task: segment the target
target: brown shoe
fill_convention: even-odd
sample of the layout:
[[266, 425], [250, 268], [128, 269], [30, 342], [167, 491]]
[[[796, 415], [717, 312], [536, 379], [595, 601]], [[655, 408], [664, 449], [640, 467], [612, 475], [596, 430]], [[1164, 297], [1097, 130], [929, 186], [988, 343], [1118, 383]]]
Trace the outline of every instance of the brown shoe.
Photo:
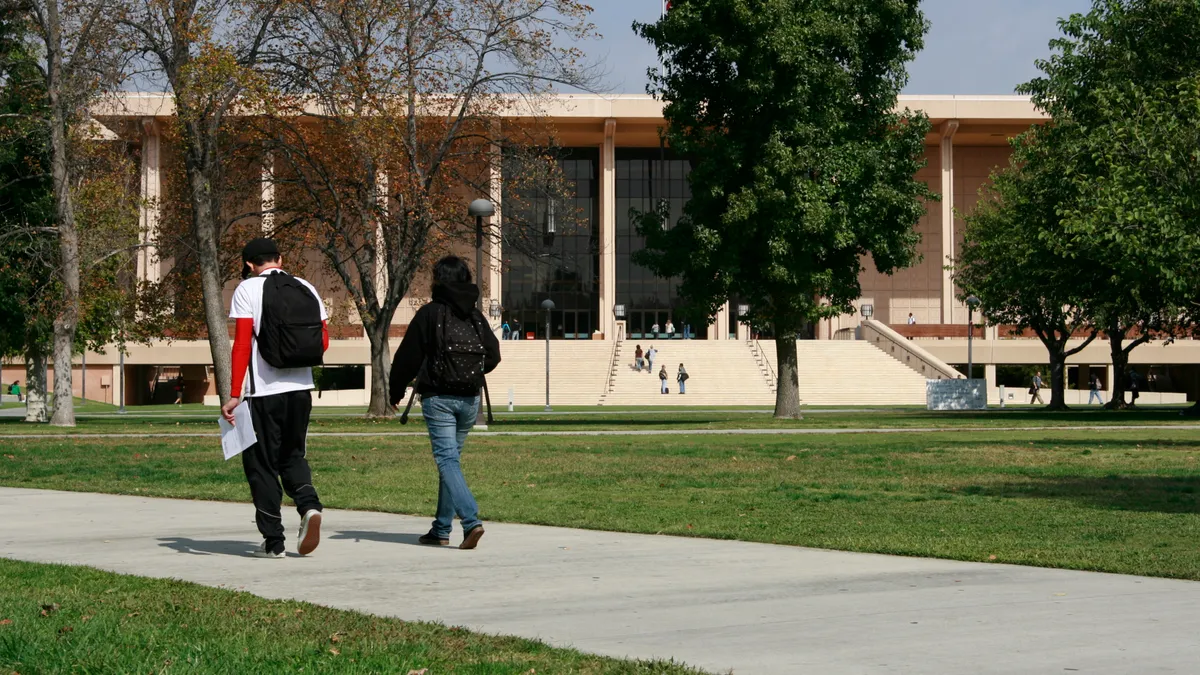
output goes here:
[[478, 525], [465, 533], [464, 539], [459, 548], [463, 550], [468, 550], [475, 549], [479, 541], [484, 534], [484, 529], [482, 525]]
[[305, 513], [303, 517], [299, 535], [298, 553], [303, 556], [308, 555], [318, 547], [320, 540], [320, 528], [322, 520], [322, 513], [318, 510], [314, 509]]
[[428, 533], [419, 537], [418, 542], [423, 545], [436, 546], [449, 546], [451, 542], [447, 539], [440, 538], [430, 533]]

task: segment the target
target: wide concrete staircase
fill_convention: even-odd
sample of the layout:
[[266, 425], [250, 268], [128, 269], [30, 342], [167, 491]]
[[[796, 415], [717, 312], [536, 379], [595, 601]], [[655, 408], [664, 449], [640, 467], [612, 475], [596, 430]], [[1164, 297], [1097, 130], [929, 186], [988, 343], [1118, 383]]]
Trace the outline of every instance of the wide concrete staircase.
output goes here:
[[[551, 340], [551, 405], [568, 405], [595, 406], [603, 393], [612, 359], [613, 343], [608, 341], [573, 341]], [[545, 404], [546, 364], [545, 341], [501, 341], [501, 363], [487, 378], [494, 409], [501, 410], [507, 406], [510, 387], [513, 393], [514, 404], [518, 406], [540, 406]]]
[[[606, 406], [770, 406], [774, 404], [774, 394], [763, 365], [759, 363], [746, 343], [737, 341], [675, 340], [664, 341], [625, 340], [618, 344], [611, 366], [611, 375], [607, 390], [599, 403]], [[634, 354], [638, 343], [647, 351], [652, 343], [658, 350], [653, 372], [633, 370]], [[680, 395], [676, 377], [681, 361], [689, 373], [686, 395]], [[661, 395], [658, 371], [664, 364], [667, 368], [670, 395]]]
[[[924, 405], [926, 401], [926, 381], [924, 377], [868, 342], [853, 340], [799, 340], [797, 344], [800, 399], [806, 405]], [[762, 354], [772, 372], [778, 372], [776, 348], [773, 341], [760, 342]]]

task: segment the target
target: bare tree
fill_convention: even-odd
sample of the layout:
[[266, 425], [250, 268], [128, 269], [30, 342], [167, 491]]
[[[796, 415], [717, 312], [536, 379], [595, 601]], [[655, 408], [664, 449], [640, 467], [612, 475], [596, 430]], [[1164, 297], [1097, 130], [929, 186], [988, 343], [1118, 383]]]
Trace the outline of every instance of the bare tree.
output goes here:
[[248, 87], [255, 87], [257, 66], [266, 36], [281, 5], [281, 0], [141, 0], [121, 19], [137, 51], [143, 53], [173, 94], [178, 137], [183, 151], [195, 257], [198, 265], [205, 320], [220, 400], [228, 399], [230, 384], [230, 346], [222, 289], [229, 276], [221, 263], [220, 242], [223, 229], [223, 193], [219, 178], [239, 130], [230, 122], [245, 112], [241, 97]]
[[271, 114], [264, 144], [277, 162], [278, 210], [311, 225], [312, 241], [350, 294], [371, 346], [370, 416], [388, 413], [389, 327], [419, 268], [446, 243], [466, 234], [465, 193], [487, 196], [499, 148], [516, 142], [500, 115], [516, 107], [537, 112], [541, 98], [556, 84], [587, 88], [594, 77], [572, 44], [594, 33], [586, 18], [590, 8], [574, 0], [361, 0], [352, 4], [333, 0], [298, 0], [281, 10], [267, 65], [276, 89], [265, 93], [261, 106]]

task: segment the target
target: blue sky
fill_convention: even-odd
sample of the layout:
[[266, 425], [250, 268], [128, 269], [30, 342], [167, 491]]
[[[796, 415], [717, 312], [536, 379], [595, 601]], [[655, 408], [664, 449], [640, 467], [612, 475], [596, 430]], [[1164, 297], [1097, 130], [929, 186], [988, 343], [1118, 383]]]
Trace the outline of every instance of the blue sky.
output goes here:
[[[1056, 22], [1059, 17], [1088, 10], [1091, 0], [924, 0], [921, 6], [932, 26], [926, 37], [926, 48], [910, 66], [911, 79], [905, 94], [1011, 94], [1017, 85], [1037, 75], [1034, 60], [1049, 55], [1048, 42], [1058, 34]], [[653, 50], [632, 32], [630, 25], [634, 20], [651, 21], [659, 16], [660, 0], [590, 0], [595, 10], [591, 18], [604, 38], [583, 45], [590, 58], [602, 61], [608, 73], [605, 90], [616, 93], [644, 93], [646, 68], [656, 60]]]

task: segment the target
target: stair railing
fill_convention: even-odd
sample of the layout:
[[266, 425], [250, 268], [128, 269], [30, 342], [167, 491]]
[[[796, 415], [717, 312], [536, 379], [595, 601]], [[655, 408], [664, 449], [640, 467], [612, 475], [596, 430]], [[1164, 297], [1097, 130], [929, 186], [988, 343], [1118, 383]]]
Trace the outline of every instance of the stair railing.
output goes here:
[[766, 372], [769, 379], [768, 382], [771, 391], [775, 391], [778, 381], [778, 377], [769, 360], [765, 357], [765, 352], [759, 340], [756, 337], [752, 339], [752, 349], [756, 357]]
[[619, 348], [621, 341], [620, 339], [614, 339], [609, 362], [610, 366], [605, 380], [605, 384], [601, 396], [601, 401], [604, 401], [609, 393], [611, 393], [613, 385], [614, 374], [618, 367], [617, 362]]

